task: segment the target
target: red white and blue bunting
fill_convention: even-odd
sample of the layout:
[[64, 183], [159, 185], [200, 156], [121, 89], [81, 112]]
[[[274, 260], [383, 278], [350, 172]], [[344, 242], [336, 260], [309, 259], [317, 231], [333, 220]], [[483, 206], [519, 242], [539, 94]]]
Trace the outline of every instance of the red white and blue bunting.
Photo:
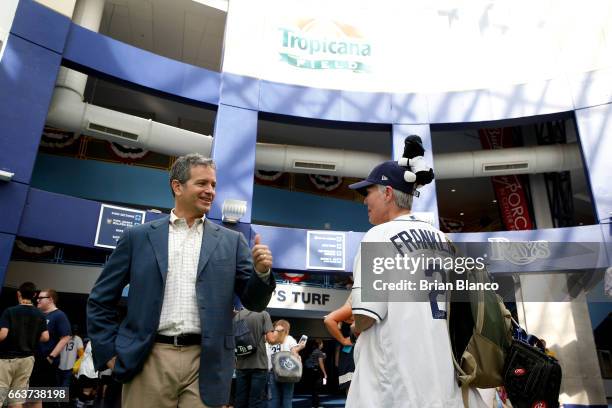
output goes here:
[[80, 134], [59, 129], [48, 126], [45, 126], [42, 133], [40, 145], [47, 148], [51, 148], [60, 149], [72, 145], [80, 136]]
[[128, 146], [114, 142], [109, 142], [110, 147], [112, 152], [123, 161], [133, 161], [141, 159], [145, 157], [150, 151], [140, 148], [136, 148]]
[[15, 244], [19, 250], [28, 254], [41, 255], [52, 252], [56, 247], [53, 245], [49, 245], [35, 246], [29, 245], [18, 239], [16, 239]]
[[270, 171], [260, 170], [256, 170], [255, 173], [255, 177], [258, 179], [266, 181], [274, 181], [280, 178], [284, 173], [282, 172]]
[[343, 181], [342, 177], [326, 175], [309, 174], [309, 179], [316, 188], [320, 190], [331, 191], [336, 189], [341, 186]]

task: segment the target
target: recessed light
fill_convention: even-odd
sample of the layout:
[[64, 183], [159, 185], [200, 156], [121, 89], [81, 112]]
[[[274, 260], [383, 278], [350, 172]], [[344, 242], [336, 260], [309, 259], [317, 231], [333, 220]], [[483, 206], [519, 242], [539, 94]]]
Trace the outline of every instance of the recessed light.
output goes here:
[[460, 214], [460, 216], [464, 216], [464, 212], [460, 212], [459, 216]]
[[451, 192], [456, 192], [456, 189], [451, 189]]
[[497, 203], [497, 200], [495, 199], [491, 201], [493, 202], [491, 203]]

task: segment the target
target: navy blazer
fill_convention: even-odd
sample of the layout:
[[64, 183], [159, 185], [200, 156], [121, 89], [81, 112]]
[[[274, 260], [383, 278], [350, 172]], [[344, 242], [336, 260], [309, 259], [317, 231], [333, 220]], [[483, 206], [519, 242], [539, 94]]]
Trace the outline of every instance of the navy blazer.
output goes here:
[[[87, 306], [88, 334], [92, 341], [94, 361], [98, 370], [105, 369], [107, 363], [113, 356], [117, 356], [113, 374], [121, 383], [129, 381], [140, 372], [155, 340], [160, 318], [168, 265], [169, 215], [160, 219], [130, 228], [121, 237], [92, 290]], [[234, 292], [237, 296], [248, 310], [261, 311], [265, 309], [276, 285], [271, 272], [269, 282], [264, 282], [254, 271], [250, 249], [243, 235], [206, 220], [205, 222], [197, 274], [196, 291], [202, 334], [199, 380], [200, 397], [206, 405], [215, 406], [228, 404], [234, 361], [234, 341], [232, 321]], [[127, 315], [123, 321], [117, 323], [117, 305], [126, 284], [130, 285], [127, 303]]]

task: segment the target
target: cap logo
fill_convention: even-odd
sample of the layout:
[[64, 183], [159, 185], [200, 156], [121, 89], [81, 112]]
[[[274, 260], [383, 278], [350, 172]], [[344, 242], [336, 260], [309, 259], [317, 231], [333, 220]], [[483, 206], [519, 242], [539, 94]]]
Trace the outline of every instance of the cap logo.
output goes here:
[[388, 177], [384, 175], [382, 175], [381, 180], [385, 181], [388, 180]]

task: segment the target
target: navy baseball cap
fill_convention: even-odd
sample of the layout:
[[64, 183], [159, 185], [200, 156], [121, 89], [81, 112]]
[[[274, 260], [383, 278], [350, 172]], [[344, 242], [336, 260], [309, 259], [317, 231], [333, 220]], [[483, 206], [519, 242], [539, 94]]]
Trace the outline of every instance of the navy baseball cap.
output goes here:
[[414, 189], [414, 182], [407, 182], [404, 175], [408, 172], [414, 177], [408, 168], [401, 166], [395, 161], [387, 161], [378, 165], [373, 169], [365, 180], [349, 185], [349, 188], [356, 190], [363, 195], [367, 195], [367, 187], [374, 185], [390, 186], [394, 189], [417, 196], [419, 194]]

